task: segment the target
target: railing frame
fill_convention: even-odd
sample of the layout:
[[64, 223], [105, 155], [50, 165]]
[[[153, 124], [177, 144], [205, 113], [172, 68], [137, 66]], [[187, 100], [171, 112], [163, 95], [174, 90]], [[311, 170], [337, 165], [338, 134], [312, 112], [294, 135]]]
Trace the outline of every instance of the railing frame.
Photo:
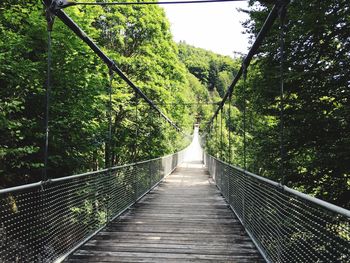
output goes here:
[[[142, 199], [155, 188], [168, 176], [178, 167], [175, 167], [168, 173], [163, 177], [146, 192], [139, 197], [132, 203], [124, 209], [119, 213], [106, 222], [106, 224], [101, 227], [78, 244], [71, 250], [54, 261], [54, 263], [58, 263], [63, 262], [63, 261], [77, 250], [86, 243], [97, 234], [101, 231], [112, 221], [113, 221], [122, 215], [138, 202]], [[132, 166], [139, 164], [150, 162], [150, 161], [164, 158], [177, 154], [177, 153], [173, 154], [170, 154], [166, 156], [160, 158], [156, 158], [149, 160], [118, 166], [111, 168], [112, 169], [116, 169], [125, 167]], [[69, 176], [67, 177], [60, 178], [58, 179], [68, 180], [75, 176]], [[110, 169], [104, 169], [104, 171], [108, 171]], [[84, 175], [85, 174], [81, 174], [80, 176]]]
[[[243, 175], [251, 177], [261, 182], [266, 183], [284, 192], [292, 195], [313, 205], [318, 206], [329, 211], [344, 217], [350, 220], [350, 210], [345, 209], [311, 196], [300, 192], [263, 177], [244, 170], [244, 169], [235, 166], [227, 163], [215, 157], [205, 153], [205, 159], [204, 157], [205, 166], [207, 166], [211, 177], [213, 178], [218, 188], [227, 202], [230, 208], [234, 213], [237, 217], [245, 229], [245, 230], [263, 257], [267, 262], [272, 262], [269, 257], [266, 253], [265, 249], [260, 245], [260, 241], [257, 241], [255, 236], [245, 225], [245, 220], [241, 216], [233, 205], [230, 199], [231, 196], [228, 190], [228, 196], [225, 196], [224, 189], [221, 189], [220, 185], [222, 178], [222, 176], [232, 176], [228, 174], [226, 175], [223, 166], [232, 168], [238, 171]], [[220, 163], [221, 167], [218, 167], [215, 163], [214, 166], [216, 167], [209, 167], [212, 165], [211, 161], [208, 162], [209, 158], [216, 162]], [[220, 178], [216, 178], [219, 173], [221, 173]], [[214, 172], [211, 168], [215, 168]], [[229, 181], [226, 183], [229, 184]]]
[[[104, 228], [111, 222], [123, 214], [146, 195], [156, 187], [169, 175], [176, 169], [179, 164], [183, 162], [183, 158], [186, 152], [187, 148], [181, 151], [161, 157], [143, 161], [127, 164], [97, 171], [94, 171], [76, 175], [69, 176], [13, 187], [0, 190], [0, 208], [4, 209], [0, 215], [0, 227], [5, 226], [5, 236], [10, 236], [8, 240], [12, 240], [13, 233], [16, 238], [14, 241], [18, 242], [17, 238], [21, 235], [21, 230], [25, 227], [20, 221], [17, 221], [15, 213], [8, 210], [9, 202], [7, 198], [13, 197], [16, 201], [23, 202], [23, 198], [18, 199], [18, 196], [36, 193], [38, 194], [34, 197], [37, 203], [39, 197], [43, 202], [42, 206], [46, 209], [41, 208], [39, 213], [46, 213], [48, 204], [45, 204], [46, 196], [44, 196], [51, 193], [49, 192], [45, 192], [50, 186], [54, 186], [55, 195], [57, 190], [66, 185], [73, 186], [75, 188], [70, 192], [75, 196], [80, 188], [74, 189], [81, 184], [91, 187], [90, 181], [94, 184], [94, 182], [99, 183], [100, 178], [108, 183], [111, 180], [117, 180], [113, 177], [118, 175], [119, 170], [125, 177], [127, 172], [129, 180], [132, 178], [137, 178], [139, 168], [142, 182], [132, 186], [132, 190], [128, 190], [134, 192], [135, 196], [130, 197], [126, 192], [125, 201], [126, 207], [124, 207], [118, 203], [120, 191], [116, 192], [100, 192], [100, 190], [96, 188], [89, 190], [88, 195], [95, 193], [95, 197], [93, 203], [98, 201], [101, 196], [106, 197], [105, 203], [101, 203], [98, 210], [106, 213], [106, 219], [103, 223], [93, 224], [90, 229], [84, 232], [79, 232], [79, 237], [81, 236], [83, 239], [72, 242], [65, 251], [58, 247], [56, 248], [51, 246], [56, 243], [52, 238], [50, 232], [47, 237], [46, 234], [39, 234], [37, 238], [45, 240], [49, 237], [51, 248], [55, 249], [48, 252], [48, 256], [46, 258], [46, 251], [35, 250], [31, 256], [35, 260], [41, 260], [47, 262], [61, 262], [83, 245]], [[25, 221], [23, 224], [28, 224], [28, 218], [30, 218], [33, 213], [31, 206], [30, 200], [20, 203], [20, 211], [25, 214]], [[69, 210], [75, 207], [79, 207], [79, 209], [84, 209], [79, 202], [80, 198], [84, 198], [81, 200], [88, 200], [89, 197], [83, 192], [77, 200], [78, 201], [77, 205], [70, 204], [68, 199], [67, 204], [63, 205], [70, 214]], [[0, 262], [2, 259], [6, 262], [6, 256], [13, 251], [15, 253], [17, 249], [10, 248], [12, 249], [3, 251], [4, 255], [0, 253]], [[9, 228], [13, 222], [17, 228], [19, 225], [18, 233], [9, 232]], [[60, 195], [57, 199], [52, 199], [55, 203], [62, 199]], [[118, 214], [110, 214], [110, 209]], [[94, 226], [96, 226], [100, 225], [101, 226], [94, 231]], [[38, 239], [31, 240], [29, 242], [38, 242]], [[109, 196], [107, 196], [114, 193], [114, 199]], [[25, 247], [25, 250], [31, 249], [30, 244], [29, 247]], [[157, 172], [157, 175], [152, 175], [151, 172]], [[116, 206], [122, 208], [119, 212]], [[107, 179], [104, 179], [103, 175], [107, 175]], [[127, 185], [134, 182], [127, 181]], [[130, 168], [135, 167], [136, 169], [127, 170]], [[113, 181], [113, 183], [118, 185], [117, 181]], [[64, 253], [56, 253], [56, 251], [61, 251]], [[12, 223], [7, 223], [9, 218]], [[34, 218], [33, 224], [37, 223]], [[123, 185], [115, 187], [122, 187], [124, 190]], [[69, 220], [67, 224], [72, 224]], [[95, 221], [86, 221], [90, 223]], [[22, 234], [27, 234], [27, 232], [23, 232]], [[120, 188], [112, 188], [116, 190]], [[46, 216], [42, 214], [42, 218]], [[51, 201], [50, 196], [48, 201]], [[156, 168], [152, 167], [154, 164]], [[92, 220], [88, 218], [85, 220]], [[114, 204], [108, 202], [113, 202], [114, 201]], [[41, 230], [45, 232], [46, 230]]]

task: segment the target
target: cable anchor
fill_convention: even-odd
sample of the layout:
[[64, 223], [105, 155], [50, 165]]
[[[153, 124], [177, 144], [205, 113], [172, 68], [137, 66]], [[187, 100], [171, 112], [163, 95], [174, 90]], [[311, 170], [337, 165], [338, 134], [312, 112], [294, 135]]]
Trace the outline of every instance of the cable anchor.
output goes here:
[[44, 4], [45, 8], [45, 15], [47, 23], [47, 30], [50, 32], [52, 32], [55, 19], [55, 16], [54, 7], [56, 4], [56, 0], [52, 0], [51, 2], [45, 1], [41, 2]]
[[51, 6], [53, 7], [51, 7], [53, 11], [55, 11], [63, 9], [67, 7], [76, 5], [76, 3], [71, 1], [65, 0], [52, 0], [53, 5]]

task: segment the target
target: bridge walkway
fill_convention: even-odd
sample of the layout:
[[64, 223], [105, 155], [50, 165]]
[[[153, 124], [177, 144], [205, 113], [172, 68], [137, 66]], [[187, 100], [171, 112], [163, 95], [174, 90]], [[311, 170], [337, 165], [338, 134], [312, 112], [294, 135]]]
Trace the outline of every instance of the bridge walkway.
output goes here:
[[262, 258], [237, 218], [228, 207], [214, 183], [209, 177], [208, 171], [203, 166], [200, 161], [192, 161], [181, 165], [156, 188], [147, 195], [127, 212], [110, 224], [68, 258], [67, 262], [75, 263], [82, 262], [223, 262], [263, 262]]

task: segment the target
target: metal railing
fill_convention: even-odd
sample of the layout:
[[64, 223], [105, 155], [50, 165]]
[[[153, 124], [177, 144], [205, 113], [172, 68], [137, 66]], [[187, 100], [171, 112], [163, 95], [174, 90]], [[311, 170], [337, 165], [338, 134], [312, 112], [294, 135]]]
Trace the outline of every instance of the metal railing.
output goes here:
[[110, 221], [117, 217], [157, 185], [166, 175], [170, 174], [183, 159], [185, 150], [163, 157], [104, 170], [77, 175], [6, 189], [0, 191], [0, 262], [47, 262], [60, 261], [100, 230]]
[[205, 163], [222, 194], [244, 226], [246, 230], [267, 262], [350, 262], [350, 230], [349, 225], [350, 211], [301, 193], [272, 181], [235, 167], [206, 154]]

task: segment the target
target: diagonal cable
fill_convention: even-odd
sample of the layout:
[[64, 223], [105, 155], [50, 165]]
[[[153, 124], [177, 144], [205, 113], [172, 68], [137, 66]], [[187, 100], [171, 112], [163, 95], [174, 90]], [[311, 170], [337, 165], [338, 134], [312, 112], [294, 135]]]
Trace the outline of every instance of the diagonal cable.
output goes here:
[[56, 4], [57, 4], [55, 0], [43, 0], [44, 4], [49, 7], [51, 12], [56, 16], [69, 28], [81, 39], [93, 50], [93, 52], [97, 54], [108, 67], [111, 70], [117, 73], [122, 80], [123, 80], [142, 98], [156, 111], [172, 126], [178, 131], [182, 131], [169, 117], [165, 115], [155, 103], [143, 93], [143, 91], [138, 88], [119, 68], [116, 63], [103, 52], [97, 45], [68, 15], [62, 10], [55, 8]]

